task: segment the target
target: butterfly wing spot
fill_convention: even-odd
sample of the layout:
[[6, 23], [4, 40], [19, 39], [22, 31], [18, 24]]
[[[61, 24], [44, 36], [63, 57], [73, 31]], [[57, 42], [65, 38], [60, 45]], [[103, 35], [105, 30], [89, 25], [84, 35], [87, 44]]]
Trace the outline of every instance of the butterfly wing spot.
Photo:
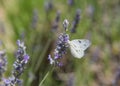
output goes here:
[[78, 42], [81, 43], [80, 39]]

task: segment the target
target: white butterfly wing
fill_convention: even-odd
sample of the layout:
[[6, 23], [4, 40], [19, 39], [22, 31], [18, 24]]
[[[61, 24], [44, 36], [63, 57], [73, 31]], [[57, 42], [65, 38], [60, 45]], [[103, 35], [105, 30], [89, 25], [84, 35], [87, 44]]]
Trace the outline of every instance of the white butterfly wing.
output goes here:
[[70, 43], [82, 50], [86, 50], [91, 44], [91, 42], [89, 40], [85, 39], [76, 39], [71, 41], [70, 42]]
[[84, 56], [84, 51], [79, 49], [74, 48], [71, 44], [70, 46], [70, 50], [73, 56], [77, 58], [80, 58]]
[[76, 39], [68, 42], [69, 44], [70, 49], [73, 56], [77, 58], [80, 58], [84, 56], [84, 50], [86, 50], [90, 45], [91, 44], [89, 40], [85, 39]]

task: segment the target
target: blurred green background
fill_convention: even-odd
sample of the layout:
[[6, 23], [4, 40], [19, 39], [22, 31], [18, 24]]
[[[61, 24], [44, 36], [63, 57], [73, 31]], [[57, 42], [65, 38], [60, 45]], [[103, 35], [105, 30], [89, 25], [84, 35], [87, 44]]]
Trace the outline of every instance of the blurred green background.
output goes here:
[[[42, 86], [120, 86], [120, 74], [118, 78], [117, 74], [120, 73], [120, 40], [119, 36], [120, 32], [120, 0], [72, 0], [75, 2], [70, 5], [68, 3], [69, 0], [0, 0], [0, 50], [5, 49], [7, 53], [8, 65], [7, 70], [4, 76], [7, 77], [11, 75], [12, 65], [15, 59], [14, 57], [14, 53], [17, 47], [16, 44], [16, 39], [20, 39], [24, 41], [27, 47], [27, 51], [30, 56], [30, 61], [27, 66], [25, 71], [21, 78], [22, 78], [25, 86], [39, 86], [39, 84], [43, 79], [46, 74], [50, 69], [51, 66], [47, 58], [49, 53], [53, 53], [55, 46], [56, 39], [63, 29], [62, 25], [63, 19], [68, 19], [69, 23], [69, 28], [71, 28], [77, 9], [81, 10], [80, 17], [81, 15], [79, 26], [76, 28], [77, 32], [73, 33], [68, 32], [70, 35], [70, 39], [81, 39], [85, 38], [91, 40], [92, 44], [89, 49], [85, 52], [85, 56], [81, 59], [77, 59], [72, 56], [68, 50], [66, 56], [62, 59], [64, 64], [63, 67], [57, 68], [50, 74], [48, 76], [44, 82]], [[53, 32], [52, 30], [52, 26], [54, 22], [58, 11], [60, 12], [60, 20], [58, 24], [58, 30]]]

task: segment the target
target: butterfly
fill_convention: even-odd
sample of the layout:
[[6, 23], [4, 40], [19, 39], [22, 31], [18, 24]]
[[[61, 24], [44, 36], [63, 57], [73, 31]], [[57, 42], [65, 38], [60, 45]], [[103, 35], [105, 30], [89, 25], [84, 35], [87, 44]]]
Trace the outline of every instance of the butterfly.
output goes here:
[[84, 56], [84, 52], [91, 44], [91, 42], [89, 40], [85, 39], [74, 39], [76, 40], [68, 41], [68, 42], [70, 50], [73, 56], [77, 58], [82, 58]]

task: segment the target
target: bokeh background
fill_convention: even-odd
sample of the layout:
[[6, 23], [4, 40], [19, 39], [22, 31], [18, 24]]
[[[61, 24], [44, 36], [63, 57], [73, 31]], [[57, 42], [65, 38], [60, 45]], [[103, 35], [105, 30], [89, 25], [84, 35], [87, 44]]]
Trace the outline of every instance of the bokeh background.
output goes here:
[[[69, 50], [62, 60], [63, 64], [63, 67], [57, 68], [51, 73], [47, 77], [44, 82], [42, 86], [120, 86], [120, 29], [120, 0], [0, 0], [0, 50], [5, 49], [7, 54], [8, 63], [7, 67], [7, 71], [5, 72], [4, 77], [9, 77], [11, 74], [12, 67], [15, 60], [14, 54], [17, 48], [16, 41], [19, 39], [24, 41], [27, 48], [27, 52], [30, 56], [30, 60], [23, 75], [21, 77], [23, 80], [25, 86], [39, 86], [39, 84], [43, 79], [46, 74], [50, 69], [51, 65], [49, 63], [48, 58], [47, 60], [49, 54], [53, 54], [53, 51], [55, 47], [55, 43], [58, 36], [63, 30], [63, 26], [62, 23], [64, 19], [68, 19], [69, 23], [69, 30], [71, 29], [77, 10], [80, 10], [80, 21], [76, 29], [75, 33], [68, 32], [70, 35], [70, 39], [81, 39], [85, 38], [91, 40], [92, 44], [89, 49], [85, 51], [85, 56], [81, 59], [77, 59], [72, 56]], [[56, 17], [59, 15], [57, 25], [56, 27]], [[71, 4], [70, 1], [74, 1]]]

